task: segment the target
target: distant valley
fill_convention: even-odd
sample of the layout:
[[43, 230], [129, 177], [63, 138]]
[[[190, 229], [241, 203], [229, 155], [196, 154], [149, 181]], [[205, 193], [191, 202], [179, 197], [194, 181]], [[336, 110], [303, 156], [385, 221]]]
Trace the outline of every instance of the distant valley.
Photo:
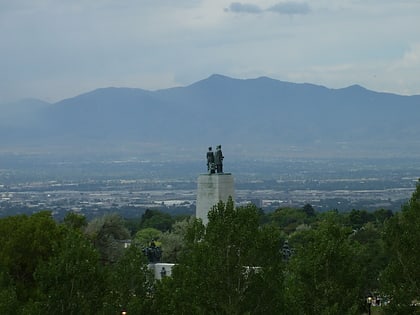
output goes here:
[[[68, 159], [59, 161], [53, 159], [22, 156], [8, 157], [0, 156], [0, 217], [22, 213], [30, 214], [45, 209], [51, 210], [56, 218], [62, 219], [69, 210], [80, 212], [91, 218], [109, 212], [117, 212], [126, 217], [140, 217], [146, 209], [157, 209], [174, 214], [194, 214], [198, 175], [204, 173], [206, 169], [205, 161], [175, 162], [159, 162], [135, 160], [92, 160], [72, 161]], [[420, 164], [419, 160], [401, 159], [293, 159], [273, 161], [250, 161], [240, 162], [227, 158], [225, 170], [232, 173], [235, 179], [235, 200], [237, 205], [242, 205], [252, 202], [268, 213], [280, 207], [301, 207], [309, 203], [318, 211], [325, 211], [333, 209], [340, 211], [350, 211], [354, 209], [373, 211], [380, 209], [398, 211], [414, 191], [420, 172]]]

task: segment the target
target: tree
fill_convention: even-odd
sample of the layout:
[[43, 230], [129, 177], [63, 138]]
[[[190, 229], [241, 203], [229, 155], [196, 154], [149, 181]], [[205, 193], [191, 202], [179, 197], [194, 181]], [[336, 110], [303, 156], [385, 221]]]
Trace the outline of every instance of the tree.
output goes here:
[[374, 217], [375, 215], [376, 221], [376, 222], [380, 224], [384, 224], [384, 222], [388, 219], [389, 219], [393, 216], [393, 212], [390, 210], [383, 209], [379, 209], [373, 212]]
[[12, 280], [5, 271], [0, 271], [0, 314], [10, 314], [19, 313], [16, 311], [20, 308], [18, 298], [17, 300], [16, 288], [13, 284]]
[[308, 217], [312, 217], [316, 215], [315, 210], [312, 205], [308, 203], [307, 205], [306, 203], [302, 209]]
[[307, 213], [301, 209], [289, 208], [278, 208], [272, 213], [268, 214], [270, 221], [275, 224], [279, 227], [283, 229], [287, 234], [293, 233], [298, 226], [302, 224], [310, 222], [312, 220], [312, 216], [308, 217]]
[[363, 290], [365, 286], [364, 281], [365, 273], [359, 261], [359, 245], [348, 237], [351, 231], [337, 223], [335, 216], [331, 214], [325, 221], [319, 223], [318, 227], [300, 232], [306, 235], [299, 240], [305, 239], [304, 245], [296, 247], [288, 265], [287, 274], [287, 288], [288, 314], [359, 314], [360, 301], [363, 301], [364, 294]]
[[402, 206], [402, 211], [398, 213], [386, 221], [384, 237], [385, 242], [390, 261], [383, 273], [381, 279], [382, 289], [385, 294], [391, 297], [391, 302], [387, 308], [388, 314], [399, 314], [414, 313], [413, 301], [420, 301], [420, 269], [418, 264], [420, 260], [420, 253], [419, 249], [420, 239], [420, 180], [419, 180], [410, 200]]
[[194, 217], [190, 217], [180, 221], [178, 221], [173, 224], [171, 231], [166, 232], [161, 235], [160, 239], [162, 246], [163, 255], [162, 260], [165, 262], [178, 263], [180, 258], [184, 251], [186, 246], [185, 240], [189, 227], [194, 223]]
[[64, 235], [64, 239], [53, 248], [54, 256], [48, 261], [38, 266], [35, 275], [39, 285], [40, 290], [43, 294], [42, 303], [42, 309], [44, 314], [95, 314], [102, 303], [102, 299], [104, 288], [104, 276], [100, 267], [99, 260], [99, 254], [85, 236], [74, 230], [65, 228], [61, 231]]
[[365, 224], [369, 222], [374, 222], [375, 220], [375, 216], [371, 213], [366, 212], [368, 211], [362, 210], [358, 210], [354, 209], [349, 213], [348, 217], [349, 223], [352, 227], [354, 229], [359, 229]]
[[162, 232], [154, 228], [146, 228], [139, 230], [136, 234], [133, 240], [134, 243], [138, 246], [142, 247], [142, 248], [150, 246], [150, 244], [152, 240], [156, 240], [160, 238], [162, 234]]
[[31, 299], [36, 299], [37, 295], [37, 285], [33, 275], [39, 264], [48, 260], [52, 254], [56, 242], [60, 240], [60, 234], [59, 229], [50, 212], [45, 211], [34, 214], [30, 216], [22, 215], [8, 217], [0, 220], [0, 246], [1, 250], [0, 261], [0, 271], [14, 287], [8, 292], [15, 295], [22, 306]]
[[[180, 264], [174, 267], [171, 279], [165, 279], [158, 287], [157, 294], [158, 300], [165, 295], [165, 305], [159, 304], [159, 313], [165, 313], [204, 314], [242, 314], [246, 313], [259, 314], [277, 313], [282, 308], [283, 298], [282, 281], [283, 277], [281, 256], [278, 237], [280, 233], [278, 229], [270, 227], [261, 230], [259, 226], [259, 211], [255, 206], [251, 205], [234, 209], [232, 198], [225, 204], [221, 202], [208, 213], [209, 221], [204, 234], [202, 229], [196, 224], [191, 224], [186, 239], [186, 249], [180, 259]], [[270, 298], [270, 303], [265, 303], [266, 298]]]
[[99, 251], [102, 262], [106, 264], [111, 263], [115, 263], [122, 254], [124, 249], [121, 241], [129, 238], [130, 236], [129, 232], [125, 227], [123, 219], [118, 214], [108, 214], [90, 221], [86, 228], [85, 232], [92, 241], [95, 247]]
[[81, 214], [78, 214], [74, 212], [68, 212], [64, 218], [63, 221], [64, 225], [74, 229], [78, 229], [80, 230], [86, 227], [87, 225], [87, 221], [85, 216]]
[[158, 210], [153, 210], [147, 209], [144, 214], [143, 214], [141, 219], [140, 226], [142, 228], [154, 228], [159, 230], [163, 232], [170, 230], [173, 222], [173, 218], [170, 214], [164, 213]]
[[366, 283], [365, 292], [369, 292], [371, 294], [379, 290], [379, 278], [381, 273], [387, 265], [389, 261], [389, 257], [385, 250], [385, 245], [382, 236], [382, 230], [381, 226], [368, 221], [361, 229], [352, 232], [352, 239], [360, 244], [360, 251], [359, 253], [361, 261], [361, 265], [366, 271]]
[[153, 273], [148, 269], [147, 260], [141, 249], [136, 246], [132, 245], [124, 251], [124, 254], [116, 264], [110, 267], [110, 273], [109, 275], [104, 307], [104, 314], [116, 314], [124, 308], [128, 314], [145, 314], [150, 312], [150, 309], [154, 279]]

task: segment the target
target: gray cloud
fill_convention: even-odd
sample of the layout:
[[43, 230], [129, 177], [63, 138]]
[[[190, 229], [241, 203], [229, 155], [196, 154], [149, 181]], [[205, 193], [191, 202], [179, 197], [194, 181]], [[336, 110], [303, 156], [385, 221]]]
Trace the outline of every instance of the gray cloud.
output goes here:
[[231, 3], [228, 9], [225, 9], [228, 11], [238, 13], [246, 13], [257, 14], [262, 12], [262, 10], [259, 6], [252, 4], [242, 3], [236, 2], [232, 2], [234, 3]]
[[310, 8], [308, 4], [303, 2], [282, 2], [275, 5], [274, 5], [267, 9], [267, 11], [276, 12], [276, 13], [293, 15], [294, 14], [306, 14], [310, 12]]
[[[105, 0], [97, 1], [75, 0], [67, 1], [45, 0], [0, 1], [0, 36], [1, 40], [0, 73], [0, 103], [28, 97], [35, 97], [54, 102], [98, 87], [111, 86], [139, 87], [151, 90], [190, 84], [213, 73], [220, 73], [239, 78], [266, 76], [292, 81], [317, 83], [331, 87], [340, 87], [357, 83], [373, 89], [409, 94], [420, 94], [418, 79], [420, 54], [418, 33], [420, 0], [345, 0], [336, 2], [323, 0], [228, 0], [159, 0]], [[317, 13], [312, 19], [307, 19], [312, 12]], [[302, 19], [286, 19], [287, 15]], [[228, 15], [239, 15], [232, 20]], [[327, 32], [329, 36], [316, 36]], [[408, 47], [416, 47], [411, 52]], [[361, 52], [358, 47], [366, 48]]]
[[282, 14], [294, 15], [297, 14], [306, 14], [310, 12], [310, 7], [307, 3], [303, 2], [298, 2], [289, 1], [285, 2], [280, 2], [265, 9], [262, 8], [256, 4], [235, 2], [231, 3], [229, 7], [224, 10], [227, 12], [242, 13], [255, 14], [259, 14], [265, 12], [272, 12]]

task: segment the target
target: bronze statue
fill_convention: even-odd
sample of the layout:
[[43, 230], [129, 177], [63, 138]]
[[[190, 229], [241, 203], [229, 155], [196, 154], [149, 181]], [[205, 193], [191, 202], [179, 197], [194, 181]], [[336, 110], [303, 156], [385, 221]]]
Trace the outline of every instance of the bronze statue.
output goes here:
[[216, 146], [215, 161], [217, 173], [223, 173], [223, 161], [224, 157], [221, 150], [221, 145]]
[[149, 262], [150, 263], [154, 264], [160, 262], [162, 255], [162, 251], [160, 247], [156, 245], [154, 241], [153, 240], [150, 244], [150, 246], [142, 249], [143, 253], [146, 255]]
[[211, 147], [208, 148], [207, 157], [207, 169], [210, 174], [216, 173], [215, 172], [215, 157]]

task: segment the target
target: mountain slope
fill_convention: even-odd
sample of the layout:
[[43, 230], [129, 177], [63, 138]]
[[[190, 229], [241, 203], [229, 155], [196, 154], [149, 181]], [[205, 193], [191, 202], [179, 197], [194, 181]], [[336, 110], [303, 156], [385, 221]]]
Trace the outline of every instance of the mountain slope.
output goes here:
[[8, 122], [9, 138], [18, 146], [30, 143], [39, 147], [71, 147], [75, 150], [118, 151], [122, 148], [143, 153], [152, 147], [155, 152], [174, 152], [174, 156], [181, 151], [185, 153], [203, 150], [209, 145], [223, 144], [239, 155], [268, 156], [288, 155], [349, 156], [381, 154], [387, 156], [416, 155], [420, 153], [417, 139], [420, 132], [417, 120], [420, 115], [420, 96], [405, 96], [371, 91], [356, 85], [341, 89], [331, 89], [311, 84], [297, 84], [275, 80], [265, 77], [243, 80], [217, 75], [213, 75], [189, 86], [153, 91], [139, 89], [117, 88], [100, 89], [46, 106], [41, 106], [25, 126], [26, 134], [18, 133], [23, 129], [17, 120]]

